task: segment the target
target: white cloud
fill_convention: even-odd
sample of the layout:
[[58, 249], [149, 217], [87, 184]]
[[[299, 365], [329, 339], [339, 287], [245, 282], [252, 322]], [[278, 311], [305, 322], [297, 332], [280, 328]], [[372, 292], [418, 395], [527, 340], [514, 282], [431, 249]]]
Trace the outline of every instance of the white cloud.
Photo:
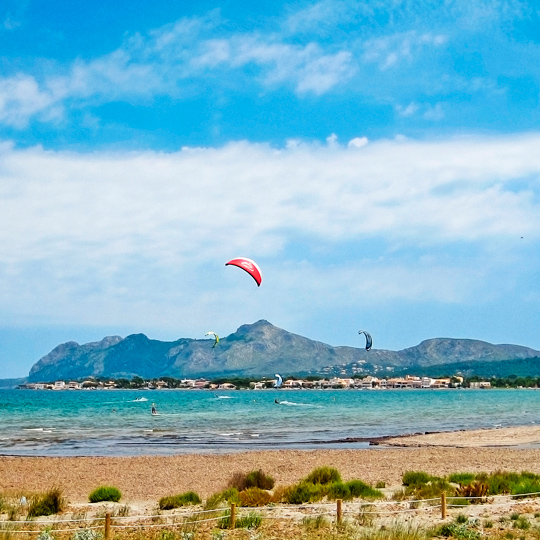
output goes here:
[[447, 40], [446, 36], [440, 34], [424, 33], [418, 33], [415, 29], [407, 32], [369, 39], [363, 45], [364, 51], [362, 57], [363, 61], [367, 63], [377, 63], [382, 71], [399, 66], [404, 62], [409, 63], [416, 60], [424, 48], [437, 48], [443, 46]]
[[[45, 151], [39, 148], [19, 150], [5, 144], [0, 150], [0, 300], [5, 317], [80, 318], [89, 324], [115, 324], [144, 319], [164, 326], [178, 324], [178, 306], [200, 315], [214, 303], [225, 319], [241, 302], [254, 318], [264, 298], [268, 310], [283, 317], [292, 308], [289, 286], [277, 279], [284, 266], [294, 268], [304, 260], [303, 273], [291, 270], [292, 282], [306, 280], [300, 290], [312, 303], [353, 302], [364, 294], [363, 284], [377, 285], [378, 301], [402, 298], [460, 303], [487, 275], [501, 274], [508, 264], [520, 268], [521, 235], [534, 244], [540, 237], [540, 134], [508, 137], [459, 139], [428, 143], [412, 141], [372, 141], [361, 150], [339, 146], [334, 136], [329, 146], [296, 144], [283, 149], [242, 142], [215, 148], [185, 149], [177, 153], [143, 152], [109, 152], [86, 154]], [[247, 294], [237, 273], [223, 273], [225, 259], [242, 254], [263, 261], [269, 282], [256, 299]], [[455, 246], [474, 250], [475, 271], [470, 271], [471, 260], [458, 254], [451, 255]], [[402, 285], [414, 276], [422, 276], [404, 290]], [[432, 257], [428, 265], [420, 262], [426, 253]], [[379, 246], [365, 250], [364, 243]]]

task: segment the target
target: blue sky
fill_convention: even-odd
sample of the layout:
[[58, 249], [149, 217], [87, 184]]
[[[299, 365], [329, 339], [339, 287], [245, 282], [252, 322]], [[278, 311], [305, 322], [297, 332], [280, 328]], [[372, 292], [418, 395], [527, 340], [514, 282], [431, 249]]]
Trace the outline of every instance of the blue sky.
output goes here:
[[[262, 319], [293, 332], [334, 345], [362, 345], [357, 330], [370, 330], [375, 348], [402, 349], [433, 337], [475, 338], [495, 343], [514, 343], [540, 349], [540, 8], [536, 2], [520, 0], [399, 0], [263, 2], [78, 1], [4, 0], [0, 6], [0, 378], [25, 376], [32, 364], [62, 341], [96, 341], [107, 335], [143, 332], [154, 339], [202, 338], [209, 329], [224, 337], [240, 325]], [[256, 259], [264, 274], [260, 289], [243, 271], [223, 265], [238, 255]]]

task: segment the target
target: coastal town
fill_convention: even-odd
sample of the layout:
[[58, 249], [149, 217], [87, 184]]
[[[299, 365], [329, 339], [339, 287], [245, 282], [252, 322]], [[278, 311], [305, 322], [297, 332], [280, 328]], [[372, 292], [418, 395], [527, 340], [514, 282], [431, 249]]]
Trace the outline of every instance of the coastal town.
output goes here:
[[[240, 389], [263, 390], [275, 387], [275, 379], [265, 379], [258, 381], [250, 381], [244, 386], [225, 381], [217, 383], [203, 378], [174, 380], [170, 379], [145, 381], [139, 377], [139, 381], [135, 386], [131, 384], [126, 387], [125, 380], [98, 380], [94, 378], [89, 378], [83, 381], [71, 381], [59, 380], [47, 383], [25, 383], [20, 388], [39, 390], [90, 390], [131, 389], [150, 390], [183, 389], [235, 390]], [[458, 388], [463, 386], [464, 380], [460, 375], [449, 378], [433, 378], [408, 375], [404, 377], [388, 378], [388, 379], [369, 376], [362, 378], [340, 378], [336, 377], [313, 380], [307, 380], [292, 378], [283, 381], [279, 389], [349, 389], [370, 390], [401, 389], [405, 388], [416, 389]], [[477, 381], [466, 384], [471, 388], [491, 388], [491, 381]]]

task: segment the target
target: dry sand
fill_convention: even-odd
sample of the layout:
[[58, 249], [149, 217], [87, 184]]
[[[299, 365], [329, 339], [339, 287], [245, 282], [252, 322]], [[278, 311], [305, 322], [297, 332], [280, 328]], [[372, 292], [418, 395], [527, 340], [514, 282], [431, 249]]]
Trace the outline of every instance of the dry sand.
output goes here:
[[[358, 478], [372, 484], [383, 481], [389, 486], [399, 486], [404, 472], [408, 470], [422, 470], [434, 475], [447, 475], [453, 472], [467, 471], [471, 472], [505, 470], [518, 472], [524, 470], [540, 474], [540, 448], [530, 447], [540, 442], [540, 428], [529, 427], [433, 434], [389, 439], [382, 445], [360, 450], [283, 450], [226, 454], [184, 455], [165, 457], [16, 457], [0, 456], [0, 493], [41, 492], [58, 485], [71, 503], [85, 503], [88, 499], [88, 494], [99, 485], [114, 485], [120, 489], [126, 504], [143, 501], [154, 504], [163, 496], [194, 490], [203, 498], [224, 488], [233, 473], [249, 471], [260, 468], [274, 477], [277, 485], [288, 485], [296, 482], [317, 467], [325, 465], [336, 467], [345, 480]], [[505, 445], [525, 445], [515, 449]]]

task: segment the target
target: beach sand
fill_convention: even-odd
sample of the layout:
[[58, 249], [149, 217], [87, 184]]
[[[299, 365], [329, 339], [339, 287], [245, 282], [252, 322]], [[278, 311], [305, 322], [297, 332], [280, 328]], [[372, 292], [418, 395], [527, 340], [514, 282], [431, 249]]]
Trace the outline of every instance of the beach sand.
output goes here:
[[[403, 473], [409, 470], [422, 470], [434, 475], [447, 475], [453, 472], [471, 472], [503, 470], [519, 472], [525, 470], [540, 474], [540, 448], [529, 447], [540, 441], [540, 428], [526, 427], [422, 435], [392, 439], [371, 448], [355, 450], [282, 450], [217, 454], [134, 457], [14, 457], [0, 456], [0, 493], [41, 492], [59, 485], [70, 503], [86, 503], [91, 491], [101, 485], [114, 485], [122, 491], [124, 504], [143, 501], [155, 505], [161, 497], [193, 490], [204, 498], [224, 488], [233, 473], [260, 469], [274, 477], [277, 485], [290, 485], [300, 480], [315, 468], [323, 465], [336, 467], [341, 473], [344, 480], [358, 478], [372, 484], [383, 481], [389, 486], [400, 487]], [[502, 445], [524, 445], [519, 448]]]

